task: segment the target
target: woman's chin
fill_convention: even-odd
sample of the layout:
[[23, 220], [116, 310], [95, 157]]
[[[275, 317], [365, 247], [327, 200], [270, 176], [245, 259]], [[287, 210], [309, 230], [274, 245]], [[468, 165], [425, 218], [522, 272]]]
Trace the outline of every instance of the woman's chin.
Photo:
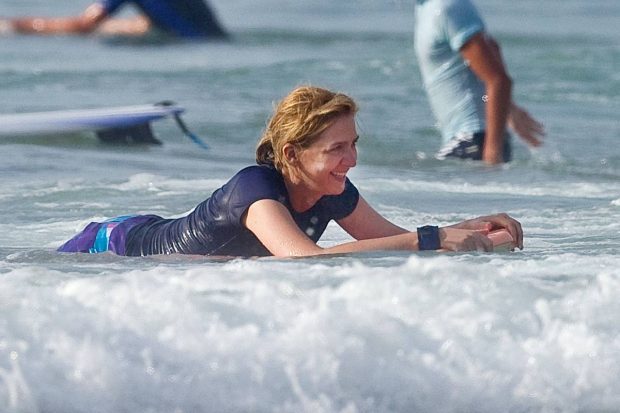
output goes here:
[[345, 185], [343, 181], [341, 184], [337, 185], [330, 185], [329, 195], [338, 195], [342, 194], [343, 191], [344, 193]]

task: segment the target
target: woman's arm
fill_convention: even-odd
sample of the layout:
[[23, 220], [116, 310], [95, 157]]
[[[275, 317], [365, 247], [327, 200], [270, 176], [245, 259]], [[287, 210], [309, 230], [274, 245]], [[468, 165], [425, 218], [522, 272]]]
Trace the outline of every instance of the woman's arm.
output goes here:
[[[398, 244], [392, 244], [393, 248], [371, 248], [375, 249], [394, 249], [419, 250], [417, 233], [409, 231], [392, 223], [380, 214], [366, 202], [364, 198], [360, 195], [357, 206], [350, 215], [338, 221], [339, 225], [348, 233], [357, 240], [369, 240], [373, 246], [380, 238], [384, 242], [394, 242]], [[485, 236], [488, 231], [481, 231], [480, 226], [499, 227], [517, 222], [504, 213], [501, 221], [494, 216], [473, 219], [462, 223], [440, 229], [439, 233], [442, 250], [463, 251], [473, 250], [492, 251], [492, 242]], [[470, 228], [464, 223], [469, 223]], [[403, 240], [406, 244], [400, 244]]]
[[332, 254], [379, 250], [415, 250], [417, 246], [417, 234], [408, 232], [398, 235], [350, 242], [323, 249], [315, 243], [299, 229], [287, 209], [280, 203], [273, 200], [263, 199], [252, 204], [247, 211], [244, 222], [245, 226], [256, 235], [263, 244], [274, 256], [283, 257], [308, 256], [327, 254]]
[[385, 218], [367, 203], [364, 198], [360, 195], [357, 205], [353, 212], [346, 217], [338, 221], [338, 224], [355, 239], [360, 240], [385, 237], [389, 236], [398, 235], [411, 232], [394, 224]]
[[268, 199], [262, 199], [251, 204], [247, 211], [242, 218], [242, 224], [256, 236], [261, 242], [274, 256], [285, 257], [317, 255], [322, 253], [322, 249], [300, 230], [287, 209], [280, 203], [274, 200]]
[[[264, 199], [251, 204], [243, 219], [243, 224], [256, 235], [263, 244], [274, 256], [285, 257], [304, 256], [384, 250], [401, 250], [414, 251], [418, 250], [418, 238], [416, 233], [407, 231], [389, 222], [369, 206], [365, 201], [361, 202], [349, 216], [338, 222], [348, 232], [354, 236], [361, 236], [359, 240], [341, 244], [327, 248], [322, 248], [315, 243], [299, 229], [288, 211], [282, 204], [273, 200]], [[460, 251], [472, 250], [491, 251], [493, 247], [491, 241], [481, 233], [475, 230], [448, 227], [440, 229], [441, 248], [445, 250]]]

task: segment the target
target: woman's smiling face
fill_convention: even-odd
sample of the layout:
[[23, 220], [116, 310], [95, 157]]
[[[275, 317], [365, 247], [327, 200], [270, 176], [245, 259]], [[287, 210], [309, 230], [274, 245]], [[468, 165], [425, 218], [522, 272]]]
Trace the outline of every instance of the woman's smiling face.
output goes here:
[[329, 195], [338, 195], [344, 191], [347, 171], [356, 166], [357, 154], [356, 144], [359, 138], [356, 130], [354, 114], [346, 114], [338, 117], [318, 138], [313, 144], [299, 153], [299, 162], [297, 171], [304, 184], [311, 193], [318, 196]]

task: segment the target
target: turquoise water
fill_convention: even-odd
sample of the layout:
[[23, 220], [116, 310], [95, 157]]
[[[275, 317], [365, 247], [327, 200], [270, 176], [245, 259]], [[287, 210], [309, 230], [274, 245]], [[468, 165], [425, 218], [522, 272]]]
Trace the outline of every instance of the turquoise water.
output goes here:
[[[500, 41], [515, 84], [515, 99], [547, 125], [546, 146], [533, 152], [516, 142], [514, 163], [496, 168], [433, 159], [439, 141], [420, 81], [412, 44], [413, 1], [287, 2], [283, 0], [219, 2], [211, 2], [235, 38], [231, 43], [189, 44], [74, 37], [0, 37], [0, 113], [143, 104], [169, 99], [186, 108], [186, 124], [213, 147], [207, 152], [187, 141], [170, 119], [153, 124], [162, 147], [118, 148], [103, 146], [90, 135], [1, 139], [0, 154], [0, 412], [368, 412], [457, 411], [568, 412], [619, 411], [620, 331], [616, 318], [620, 311], [620, 121], [620, 35], [616, 27], [620, 12], [617, 1], [477, 1], [491, 31]], [[426, 223], [446, 224], [490, 212], [507, 211], [524, 223], [526, 249], [512, 253], [431, 254], [375, 253], [320, 259], [213, 260], [202, 257], [127, 257], [55, 254], [54, 249], [88, 222], [128, 213], [184, 214], [245, 165], [252, 163], [254, 146], [276, 100], [303, 82], [345, 91], [359, 102], [360, 157], [350, 177], [379, 212], [408, 229]], [[88, 1], [4, 0], [0, 6], [0, 16], [72, 13]], [[321, 242], [325, 245], [349, 240], [344, 232], [332, 225]]]

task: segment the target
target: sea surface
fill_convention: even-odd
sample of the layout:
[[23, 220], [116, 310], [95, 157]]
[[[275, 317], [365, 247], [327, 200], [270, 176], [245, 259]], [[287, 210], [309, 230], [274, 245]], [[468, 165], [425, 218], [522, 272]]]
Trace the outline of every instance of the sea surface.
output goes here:
[[[130, 105], [172, 100], [185, 108], [186, 125], [212, 147], [207, 151], [187, 140], [171, 119], [152, 124], [163, 146], [106, 147], [89, 135], [0, 138], [0, 413], [391, 412], [620, 412], [620, 113], [620, 3], [616, 0], [476, 1], [491, 33], [497, 36], [514, 82], [514, 99], [547, 126], [545, 147], [534, 151], [515, 140], [515, 160], [509, 165], [491, 168], [472, 163], [435, 160], [440, 139], [425, 97], [413, 49], [413, 0], [358, 1], [212, 0], [212, 5], [233, 36], [230, 42], [183, 43], [151, 38], [139, 41], [120, 38], [0, 36], [0, 113], [10, 113]], [[302, 259], [215, 259], [198, 256], [119, 257], [114, 255], [58, 254], [54, 249], [90, 222], [130, 213], [154, 213], [168, 217], [183, 216], [242, 167], [253, 163], [255, 145], [276, 101], [300, 83], [344, 91], [359, 101], [359, 161], [349, 178], [383, 215], [406, 228], [432, 223], [443, 225], [480, 215], [506, 211], [522, 222], [526, 249], [513, 252], [451, 254], [382, 252]], [[73, 14], [89, 4], [88, 0], [1, 0], [0, 16]], [[350, 240], [337, 226], [329, 226], [320, 244], [329, 245]]]

